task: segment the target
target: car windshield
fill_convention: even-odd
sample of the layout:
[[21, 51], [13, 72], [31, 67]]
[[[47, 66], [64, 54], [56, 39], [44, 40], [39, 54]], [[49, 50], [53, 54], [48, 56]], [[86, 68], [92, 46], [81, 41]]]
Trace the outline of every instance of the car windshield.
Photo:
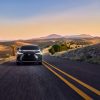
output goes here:
[[22, 45], [21, 50], [39, 50], [39, 47], [37, 46], [23, 46]]

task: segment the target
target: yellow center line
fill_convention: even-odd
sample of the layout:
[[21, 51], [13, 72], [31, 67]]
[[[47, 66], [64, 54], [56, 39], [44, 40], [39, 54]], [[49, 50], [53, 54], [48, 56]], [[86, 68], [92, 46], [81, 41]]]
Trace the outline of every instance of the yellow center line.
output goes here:
[[93, 99], [81, 90], [79, 89], [71, 83], [64, 78], [53, 70], [49, 67], [48, 66], [47, 64], [43, 63], [44, 66], [54, 74], [59, 78], [66, 84], [71, 88], [82, 97], [86, 100], [93, 100]]
[[45, 63], [49, 65], [53, 68], [57, 70], [66, 76], [72, 79], [83, 86], [90, 90], [96, 94], [100, 96], [100, 91], [89, 85], [83, 82], [76, 78], [65, 72], [61, 70], [53, 65], [50, 64], [45, 61], [42, 61]]

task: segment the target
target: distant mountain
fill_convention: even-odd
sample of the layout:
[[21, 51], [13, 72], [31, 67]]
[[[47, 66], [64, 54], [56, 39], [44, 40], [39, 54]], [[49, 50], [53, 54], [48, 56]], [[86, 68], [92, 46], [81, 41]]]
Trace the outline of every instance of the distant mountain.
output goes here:
[[89, 38], [93, 38], [93, 36], [86, 34], [74, 35], [67, 36], [63, 36], [56, 34], [52, 34], [44, 37], [41, 37], [41, 39], [49, 39], [62, 38], [69, 38], [76, 39]]
[[73, 35], [68, 35], [64, 36], [56, 34], [50, 34], [50, 35], [38, 38], [24, 39], [20, 40], [22, 39], [16, 40], [0, 40], [0, 42], [8, 42], [21, 41], [28, 41], [29, 40], [30, 41], [44, 39], [57, 39], [61, 38], [72, 39], [82, 39], [87, 38], [85, 39], [91, 38], [95, 38], [100, 39], [100, 37], [98, 36], [95, 37], [87, 34]]
[[41, 39], [51, 39], [58, 38], [62, 38], [62, 36], [60, 35], [54, 34], [49, 35], [44, 37], [41, 37]]
[[0, 42], [9, 42], [11, 40], [0, 40]]
[[79, 34], [81, 35], [77, 35], [65, 36], [65, 38], [73, 38], [77, 39], [82, 38], [93, 38], [93, 36], [86, 34]]

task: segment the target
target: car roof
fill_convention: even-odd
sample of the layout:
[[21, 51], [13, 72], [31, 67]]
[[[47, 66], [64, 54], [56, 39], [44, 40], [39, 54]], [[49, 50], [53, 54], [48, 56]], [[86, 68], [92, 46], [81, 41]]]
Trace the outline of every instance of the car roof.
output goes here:
[[28, 46], [26, 47], [31, 46], [39, 46], [37, 45], [24, 45], [20, 47], [25, 47]]

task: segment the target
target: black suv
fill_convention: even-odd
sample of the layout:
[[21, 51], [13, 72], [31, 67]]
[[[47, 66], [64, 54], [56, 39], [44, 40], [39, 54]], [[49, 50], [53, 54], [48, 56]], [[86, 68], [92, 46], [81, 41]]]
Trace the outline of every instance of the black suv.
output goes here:
[[37, 62], [38, 64], [42, 64], [42, 53], [38, 46], [36, 45], [25, 45], [23, 46], [19, 48], [18, 47], [17, 53], [16, 64], [19, 65], [25, 62]]

